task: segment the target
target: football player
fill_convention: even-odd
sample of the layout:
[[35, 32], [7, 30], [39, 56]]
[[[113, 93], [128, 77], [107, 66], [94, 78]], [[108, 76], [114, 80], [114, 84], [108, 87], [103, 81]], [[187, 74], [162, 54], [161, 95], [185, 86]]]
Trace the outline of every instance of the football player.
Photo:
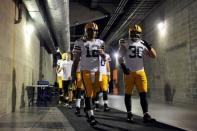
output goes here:
[[74, 52], [76, 52], [74, 58], [74, 63], [72, 69], [72, 76], [74, 80], [76, 76], [76, 70], [78, 66], [78, 62], [80, 61], [81, 72], [81, 76], [85, 90], [86, 94], [85, 100], [85, 104], [88, 115], [88, 122], [90, 122], [90, 125], [94, 125], [98, 122], [95, 119], [94, 114], [92, 108], [92, 103], [93, 89], [95, 85], [95, 73], [98, 72], [99, 66], [99, 56], [105, 57], [105, 54], [103, 50], [102, 49], [104, 45], [104, 42], [101, 40], [96, 38], [98, 31], [98, 25], [95, 23], [93, 22], [85, 24], [85, 29], [86, 37], [85, 39], [76, 41], [74, 47]]
[[155, 119], [151, 118], [150, 114], [148, 112], [147, 91], [147, 80], [146, 73], [145, 73], [143, 61], [144, 55], [150, 56], [152, 58], [156, 58], [156, 51], [152, 48], [150, 44], [144, 40], [141, 39], [141, 35], [142, 31], [141, 27], [138, 25], [131, 25], [129, 29], [129, 38], [127, 39], [121, 39], [119, 40], [119, 44], [120, 48], [119, 49], [119, 62], [123, 71], [124, 75], [125, 89], [125, 103], [127, 111], [127, 120], [129, 121], [133, 121], [133, 116], [131, 110], [131, 97], [134, 86], [136, 86], [139, 93], [140, 98], [140, 102], [143, 112], [143, 120], [144, 122], [148, 122], [155, 121]]
[[60, 72], [62, 69], [63, 73], [63, 77], [62, 82], [64, 93], [65, 105], [63, 106], [67, 107], [72, 108], [71, 104], [72, 100], [72, 95], [71, 80], [71, 72], [73, 61], [72, 62], [71, 57], [69, 53], [63, 53], [62, 58], [63, 59], [60, 65]]
[[59, 102], [57, 103], [61, 104], [63, 100], [63, 95], [62, 86], [63, 88], [62, 84], [63, 70], [60, 70], [60, 65], [62, 60], [60, 58], [57, 62], [57, 68], [56, 69], [57, 77], [59, 92]]
[[110, 70], [109, 61], [111, 61], [111, 60], [110, 56], [106, 53], [105, 52], [106, 56], [104, 60], [102, 57], [99, 57], [99, 74], [98, 76], [99, 82], [96, 87], [98, 89], [95, 89], [94, 94], [95, 94], [94, 97], [95, 110], [98, 110], [99, 108], [99, 93], [103, 93], [104, 109], [105, 112], [109, 111], [110, 109], [108, 106], [108, 85], [109, 87], [108, 83], [110, 80]]

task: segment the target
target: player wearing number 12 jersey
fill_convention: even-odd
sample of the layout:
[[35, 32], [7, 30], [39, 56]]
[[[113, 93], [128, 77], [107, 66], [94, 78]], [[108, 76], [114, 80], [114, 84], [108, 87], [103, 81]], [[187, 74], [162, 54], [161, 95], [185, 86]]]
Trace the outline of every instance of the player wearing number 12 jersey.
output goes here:
[[86, 94], [85, 103], [86, 109], [88, 113], [88, 120], [90, 123], [90, 125], [94, 125], [97, 123], [95, 119], [92, 107], [92, 103], [93, 89], [97, 82], [95, 81], [98, 79], [95, 79], [96, 75], [96, 71], [97, 73], [99, 70], [99, 56], [105, 58], [105, 54], [103, 50], [104, 48], [104, 43], [102, 40], [98, 39], [96, 39], [96, 36], [98, 32], [98, 27], [96, 23], [92, 22], [87, 24], [86, 23], [85, 28], [86, 38], [84, 38], [81, 40], [76, 41], [74, 47], [73, 51], [74, 55], [74, 62], [72, 70], [73, 78], [75, 77], [76, 71], [78, 65], [79, 59], [80, 61], [80, 65], [81, 77]]
[[129, 39], [121, 39], [119, 42], [120, 47], [119, 50], [119, 61], [122, 69], [124, 73], [125, 91], [125, 104], [127, 111], [127, 120], [129, 121], [133, 121], [133, 117], [131, 110], [131, 97], [134, 86], [136, 86], [140, 96], [140, 102], [144, 115], [143, 120], [144, 118], [144, 122], [151, 122], [156, 120], [152, 118], [151, 117], [148, 112], [147, 91], [147, 78], [144, 70], [144, 66], [143, 61], [144, 55], [147, 55], [153, 58], [157, 57], [156, 56], [156, 51], [152, 48], [150, 44], [143, 40], [141, 40], [141, 34], [142, 30], [140, 26], [138, 25], [131, 25], [129, 29]]

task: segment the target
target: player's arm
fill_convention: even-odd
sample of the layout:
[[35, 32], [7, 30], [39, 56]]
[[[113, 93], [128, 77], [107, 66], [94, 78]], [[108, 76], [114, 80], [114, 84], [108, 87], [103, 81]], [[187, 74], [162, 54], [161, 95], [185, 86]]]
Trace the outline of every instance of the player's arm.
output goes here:
[[147, 52], [148, 56], [150, 56], [152, 58], [156, 58], [156, 52], [154, 48], [152, 48], [151, 44], [144, 40], [142, 40], [142, 44], [148, 49], [148, 54]]
[[156, 56], [156, 52], [155, 49], [151, 47], [151, 49], [148, 53], [149, 56], [153, 58], [156, 58], [157, 54]]
[[73, 63], [71, 73], [72, 79], [75, 80], [76, 79], [76, 75], [77, 67], [78, 67], [81, 55], [81, 53], [79, 52], [74, 52], [73, 55]]
[[102, 40], [102, 44], [100, 48], [99, 50], [98, 48], [99, 54], [102, 58], [102, 59], [106, 60], [106, 57], [107, 55], [104, 50], [105, 49], [104, 44], [104, 42]]
[[109, 76], [111, 75], [110, 72], [110, 66], [109, 61], [106, 61], [106, 65], [108, 78], [109, 82], [111, 77]]
[[118, 52], [119, 56], [118, 60], [120, 64], [124, 74], [128, 75], [129, 73], [130, 75], [130, 71], [126, 66], [124, 60], [124, 56], [126, 52], [125, 41], [121, 39], [120, 41], [119, 39], [119, 47], [120, 45]]
[[63, 62], [61, 62], [59, 68], [57, 70], [58, 73], [62, 71], [63, 69], [64, 71], [63, 66]]
[[59, 70], [60, 68], [59, 64], [56, 68], [56, 73], [59, 73], [61, 71]]
[[71, 71], [71, 75], [74, 82], [76, 78], [76, 74], [77, 68], [78, 67], [81, 55], [81, 48], [80, 44], [84, 44], [83, 43], [79, 43], [79, 41], [76, 41], [74, 45], [73, 52], [72, 50], [73, 56], [73, 62]]

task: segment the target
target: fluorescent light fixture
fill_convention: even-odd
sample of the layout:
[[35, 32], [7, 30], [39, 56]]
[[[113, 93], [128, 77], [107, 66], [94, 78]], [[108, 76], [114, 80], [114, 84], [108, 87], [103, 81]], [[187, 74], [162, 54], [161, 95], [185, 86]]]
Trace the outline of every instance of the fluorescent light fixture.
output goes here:
[[114, 52], [114, 57], [117, 59], [119, 55], [117, 52], [115, 54]]
[[165, 23], [163, 22], [159, 22], [157, 26], [159, 30], [163, 30], [165, 27]]

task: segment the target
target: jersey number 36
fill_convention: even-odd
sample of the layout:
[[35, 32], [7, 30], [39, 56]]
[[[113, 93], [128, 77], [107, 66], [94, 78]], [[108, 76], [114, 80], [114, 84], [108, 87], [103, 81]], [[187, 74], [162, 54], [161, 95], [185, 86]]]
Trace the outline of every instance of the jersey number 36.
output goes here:
[[129, 46], [130, 51], [131, 49], [131, 54], [129, 54], [130, 59], [131, 58], [134, 58], [139, 57], [137, 58], [142, 58], [143, 52], [143, 48], [141, 47], [133, 46]]

